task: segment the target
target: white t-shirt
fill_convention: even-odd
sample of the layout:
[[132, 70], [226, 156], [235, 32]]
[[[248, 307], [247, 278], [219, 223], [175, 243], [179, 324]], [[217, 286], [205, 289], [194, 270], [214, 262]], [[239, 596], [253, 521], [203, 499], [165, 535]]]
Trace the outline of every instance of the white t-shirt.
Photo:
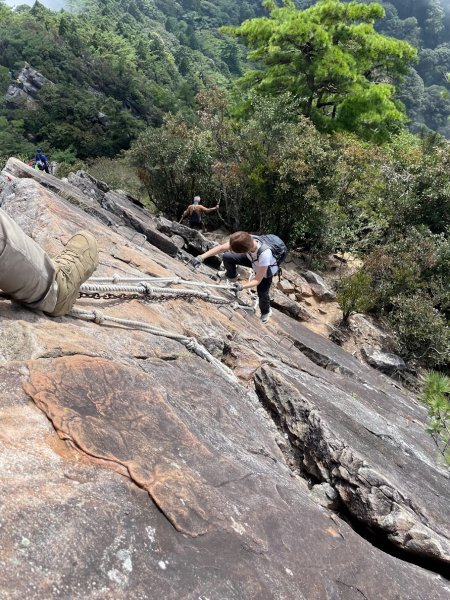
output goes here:
[[262, 242], [256, 240], [257, 245], [257, 249], [255, 252], [251, 252], [247, 253], [247, 256], [252, 263], [253, 270], [256, 271], [260, 267], [269, 267], [267, 271], [266, 277], [275, 275], [278, 271], [278, 267], [275, 259], [270, 248], [268, 248], [262, 252], [258, 258], [257, 254]]

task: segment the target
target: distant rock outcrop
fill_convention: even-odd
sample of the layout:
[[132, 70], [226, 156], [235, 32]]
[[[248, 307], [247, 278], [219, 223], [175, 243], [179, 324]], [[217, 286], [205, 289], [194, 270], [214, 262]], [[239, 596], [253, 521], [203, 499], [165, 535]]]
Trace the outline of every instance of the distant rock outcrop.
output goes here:
[[17, 78], [8, 88], [5, 97], [6, 103], [9, 108], [16, 108], [24, 106], [31, 109], [35, 107], [38, 93], [45, 83], [50, 82], [44, 76], [26, 63], [24, 67], [20, 72]]
[[[444, 578], [450, 562], [449, 475], [425, 430], [426, 410], [412, 394], [278, 309], [265, 327], [253, 313], [221, 307], [202, 299], [171, 298], [162, 302], [150, 295], [131, 299], [81, 297], [76, 306], [94, 319], [90, 323], [70, 316], [52, 319], [0, 298], [0, 465], [2, 597], [36, 599], [64, 598], [90, 600], [157, 598], [168, 600], [417, 600], [448, 600], [450, 585]], [[5, 170], [14, 177], [0, 197], [3, 209], [51, 255], [55, 255], [77, 229], [88, 228], [98, 240], [101, 259], [95, 277], [176, 277], [211, 285], [208, 268], [194, 274], [181, 260], [153, 244], [173, 237], [155, 227], [154, 218], [124, 195], [104, 190], [102, 198], [49, 176], [10, 159]], [[216, 364], [200, 358], [176, 338], [188, 335], [220, 361]], [[156, 327], [153, 334], [139, 328], [137, 321]], [[103, 321], [105, 315], [115, 318], [117, 327]], [[230, 293], [216, 290], [225, 299]]]

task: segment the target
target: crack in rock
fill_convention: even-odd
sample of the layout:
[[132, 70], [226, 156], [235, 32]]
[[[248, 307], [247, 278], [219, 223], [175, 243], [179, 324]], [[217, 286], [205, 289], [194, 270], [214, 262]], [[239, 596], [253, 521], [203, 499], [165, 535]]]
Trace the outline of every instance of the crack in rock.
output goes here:
[[318, 409], [278, 373], [263, 365], [255, 375], [255, 384], [257, 393], [262, 403], [270, 413], [275, 415], [283, 431], [287, 432], [290, 441], [300, 452], [302, 463], [301, 467], [319, 480], [329, 483], [338, 493], [342, 501], [352, 516], [369, 527], [382, 533], [388, 541], [408, 552], [429, 558], [435, 561], [450, 563], [450, 541], [425, 523], [423, 513], [417, 513], [413, 507], [413, 503], [384, 476], [371, 467], [357, 452], [342, 441], [329, 428]]

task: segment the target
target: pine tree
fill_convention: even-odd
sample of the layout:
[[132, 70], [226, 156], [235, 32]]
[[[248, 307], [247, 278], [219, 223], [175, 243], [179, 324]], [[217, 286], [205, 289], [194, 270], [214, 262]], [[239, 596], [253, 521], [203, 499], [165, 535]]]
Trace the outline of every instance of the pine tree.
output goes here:
[[391, 82], [391, 76], [406, 73], [408, 64], [416, 58], [416, 50], [405, 42], [375, 32], [374, 23], [384, 15], [384, 9], [377, 3], [365, 4], [357, 2], [344, 3], [339, 0], [321, 0], [306, 10], [298, 10], [292, 0], [284, 0], [281, 7], [273, 0], [266, 0], [264, 4], [270, 16], [247, 20], [238, 27], [226, 27], [225, 31], [241, 39], [250, 50], [249, 58], [262, 66], [247, 73], [239, 81], [240, 87], [247, 91], [244, 100], [244, 112], [250, 105], [253, 94], [268, 96], [290, 92], [300, 103], [302, 113], [313, 120], [320, 129], [342, 129], [352, 131], [365, 138], [382, 139], [406, 120], [401, 106], [394, 99], [395, 89]]

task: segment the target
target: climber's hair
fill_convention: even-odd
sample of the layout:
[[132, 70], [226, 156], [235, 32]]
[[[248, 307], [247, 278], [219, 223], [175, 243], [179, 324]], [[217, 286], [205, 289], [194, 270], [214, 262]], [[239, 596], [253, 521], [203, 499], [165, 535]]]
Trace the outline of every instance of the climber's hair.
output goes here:
[[252, 237], [249, 233], [240, 231], [233, 233], [230, 237], [229, 242], [231, 251], [238, 253], [246, 253], [252, 251], [254, 241]]

